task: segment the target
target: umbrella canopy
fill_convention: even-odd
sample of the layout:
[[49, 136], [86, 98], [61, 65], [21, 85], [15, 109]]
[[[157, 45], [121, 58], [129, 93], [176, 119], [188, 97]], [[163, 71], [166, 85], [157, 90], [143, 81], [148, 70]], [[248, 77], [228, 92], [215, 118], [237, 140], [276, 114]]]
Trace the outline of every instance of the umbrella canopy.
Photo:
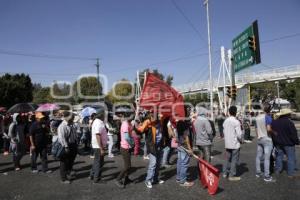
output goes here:
[[80, 114], [82, 118], [88, 117], [92, 115], [93, 113], [97, 113], [96, 109], [95, 109], [91, 107], [87, 107], [83, 109]]
[[115, 109], [115, 113], [134, 113], [134, 109], [130, 107], [126, 106], [120, 106]]
[[19, 103], [17, 104], [16, 104], [10, 108], [7, 112], [10, 113], [23, 113], [32, 112], [36, 110], [37, 109], [37, 105], [32, 103]]
[[47, 103], [45, 104], [41, 104], [36, 111], [39, 112], [44, 112], [56, 110], [58, 110], [61, 108], [56, 104]]

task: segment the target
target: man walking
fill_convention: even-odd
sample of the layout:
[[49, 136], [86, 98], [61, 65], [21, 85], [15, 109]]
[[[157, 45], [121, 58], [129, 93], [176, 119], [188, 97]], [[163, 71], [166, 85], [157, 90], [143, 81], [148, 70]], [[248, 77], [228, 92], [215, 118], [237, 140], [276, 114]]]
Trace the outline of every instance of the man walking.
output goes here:
[[60, 158], [60, 174], [62, 183], [71, 184], [70, 180], [76, 178], [71, 174], [76, 156], [77, 154], [77, 139], [76, 130], [74, 126], [73, 128], [73, 123], [74, 117], [72, 113], [68, 112], [64, 112], [63, 115], [64, 120], [61, 123], [58, 128], [58, 140], [61, 144], [64, 147], [65, 151], [64, 155]]
[[240, 142], [242, 138], [242, 133], [241, 126], [240, 122], [236, 119], [237, 110], [237, 106], [230, 106], [229, 111], [230, 117], [225, 120], [223, 125], [224, 129], [225, 148], [226, 152], [226, 164], [225, 164], [223, 169], [224, 173], [223, 177], [227, 177], [229, 175], [228, 181], [238, 181], [241, 179], [238, 175], [237, 177], [236, 169], [237, 163], [239, 158]]
[[270, 174], [270, 159], [273, 148], [273, 144], [272, 139], [269, 134], [271, 134], [272, 130], [271, 128], [272, 118], [270, 114], [271, 108], [270, 104], [265, 104], [264, 107], [264, 114], [261, 114], [256, 117], [256, 134], [258, 139], [257, 142], [257, 146], [256, 167], [256, 177], [259, 177], [258, 178], [263, 176], [261, 169], [261, 158], [264, 157], [264, 181], [269, 182], [275, 182], [275, 181]]
[[90, 179], [95, 183], [105, 183], [105, 181], [101, 180], [101, 169], [104, 163], [104, 158], [105, 152], [104, 148], [106, 147], [107, 143], [107, 133], [104, 122], [104, 113], [97, 114], [95, 113], [91, 116], [92, 118], [92, 146], [94, 154], [94, 161], [90, 174]]
[[141, 126], [137, 128], [139, 132], [145, 133], [145, 139], [147, 147], [147, 152], [149, 156], [149, 162], [146, 180], [145, 183], [147, 188], [152, 188], [152, 184], [158, 183], [163, 185], [164, 181], [159, 179], [159, 170], [163, 153], [162, 148], [163, 150], [163, 137], [164, 139], [162, 128], [162, 120], [155, 117], [153, 113], [149, 114], [148, 119], [145, 120]]
[[35, 115], [36, 120], [31, 126], [29, 132], [30, 143], [31, 159], [31, 167], [32, 173], [36, 173], [38, 172], [37, 165], [37, 160], [38, 156], [40, 156], [42, 163], [42, 171], [45, 173], [50, 173], [53, 171], [49, 170], [48, 171], [47, 158], [47, 143], [48, 131], [46, 127], [46, 125], [45, 116], [41, 113], [40, 112]]

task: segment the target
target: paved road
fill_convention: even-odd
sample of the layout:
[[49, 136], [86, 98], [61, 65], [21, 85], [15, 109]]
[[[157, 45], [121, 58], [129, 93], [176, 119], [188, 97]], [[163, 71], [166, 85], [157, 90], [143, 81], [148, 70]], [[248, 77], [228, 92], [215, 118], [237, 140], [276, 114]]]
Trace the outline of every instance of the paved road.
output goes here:
[[[88, 178], [92, 160], [86, 156], [78, 156], [76, 162], [75, 169], [77, 172], [77, 179], [70, 185], [64, 185], [59, 182], [59, 176], [58, 163], [50, 159], [49, 167], [55, 171], [51, 174], [47, 175], [41, 173], [37, 174], [30, 173], [29, 158], [28, 154], [23, 160], [24, 168], [21, 172], [14, 172], [11, 163], [11, 157], [0, 156], [0, 170], [7, 172], [7, 175], [0, 174], [0, 200], [11, 200], [9, 199], [20, 200], [24, 199], [29, 200], [38, 199], [49, 200], [57, 200], [64, 199], [81, 200], [104, 199], [111, 200], [116, 199], [129, 200], [166, 199], [178, 200], [187, 199], [212, 199], [221, 200], [250, 199], [295, 200], [300, 199], [300, 179], [296, 180], [289, 180], [285, 171], [281, 175], [276, 177], [277, 183], [266, 183], [262, 180], [255, 177], [255, 162], [256, 146], [255, 142], [243, 145], [241, 151], [241, 160], [239, 169], [242, 179], [240, 182], [232, 183], [225, 179], [221, 178], [218, 193], [212, 197], [207, 194], [207, 191], [202, 188], [197, 177], [197, 172], [196, 161], [192, 159], [190, 170], [191, 178], [196, 184], [191, 188], [184, 188], [178, 185], [175, 180], [176, 170], [176, 164], [168, 169], [161, 171], [162, 179], [166, 180], [165, 185], [156, 185], [151, 189], [146, 188], [144, 184], [147, 162], [140, 157], [132, 157], [132, 164], [134, 172], [130, 178], [136, 179], [139, 183], [129, 185], [123, 190], [116, 187], [113, 181], [118, 174], [122, 157], [118, 156], [113, 159], [106, 158], [103, 175], [104, 179], [109, 182], [104, 185], [93, 185]], [[224, 145], [222, 140], [216, 139], [214, 147], [214, 157], [212, 161], [215, 166], [221, 168], [224, 156], [223, 151]], [[299, 159], [300, 152], [300, 148], [297, 146], [297, 154]], [[171, 161], [175, 161], [177, 155], [171, 156]]]

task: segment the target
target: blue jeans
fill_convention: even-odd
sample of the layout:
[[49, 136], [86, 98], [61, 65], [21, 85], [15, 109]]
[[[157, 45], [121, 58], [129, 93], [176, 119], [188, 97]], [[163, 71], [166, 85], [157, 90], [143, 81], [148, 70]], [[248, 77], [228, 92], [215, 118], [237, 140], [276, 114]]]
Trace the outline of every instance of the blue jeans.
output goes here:
[[163, 151], [163, 155], [161, 164], [163, 165], [167, 165], [168, 163], [169, 156], [170, 152], [170, 148], [171, 147], [168, 146], [164, 147]]
[[229, 174], [230, 177], [236, 176], [236, 167], [239, 160], [239, 156], [240, 150], [238, 149], [226, 149], [226, 162], [224, 166], [223, 167], [223, 173], [227, 175]]
[[156, 152], [156, 155], [151, 154], [151, 153], [147, 156], [149, 156], [149, 163], [147, 173], [146, 181], [157, 182], [158, 180], [160, 165], [163, 151], [160, 149], [159, 148]]
[[256, 173], [260, 174], [261, 172], [261, 158], [264, 157], [264, 175], [265, 177], [269, 177], [270, 175], [270, 159], [273, 147], [273, 145], [272, 141], [264, 137], [257, 140], [257, 147], [256, 164]]
[[288, 159], [287, 162], [287, 172], [289, 176], [293, 176], [295, 172], [295, 146], [276, 146], [277, 151], [276, 160], [276, 165], [275, 169], [277, 173], [278, 172], [282, 171], [283, 167], [283, 158], [284, 154], [286, 154]]
[[183, 183], [185, 182], [187, 178], [187, 174], [188, 166], [190, 158], [188, 154], [185, 151], [178, 148], [178, 152], [177, 169], [177, 175], [176, 179], [181, 183]]

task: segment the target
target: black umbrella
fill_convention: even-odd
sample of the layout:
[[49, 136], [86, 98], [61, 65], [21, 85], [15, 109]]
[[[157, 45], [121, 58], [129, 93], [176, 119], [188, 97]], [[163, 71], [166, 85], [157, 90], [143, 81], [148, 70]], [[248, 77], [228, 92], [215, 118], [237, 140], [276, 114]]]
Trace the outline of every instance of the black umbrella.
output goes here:
[[21, 113], [34, 112], [38, 107], [38, 106], [32, 103], [20, 103], [16, 104], [10, 108], [7, 112], [10, 113]]

